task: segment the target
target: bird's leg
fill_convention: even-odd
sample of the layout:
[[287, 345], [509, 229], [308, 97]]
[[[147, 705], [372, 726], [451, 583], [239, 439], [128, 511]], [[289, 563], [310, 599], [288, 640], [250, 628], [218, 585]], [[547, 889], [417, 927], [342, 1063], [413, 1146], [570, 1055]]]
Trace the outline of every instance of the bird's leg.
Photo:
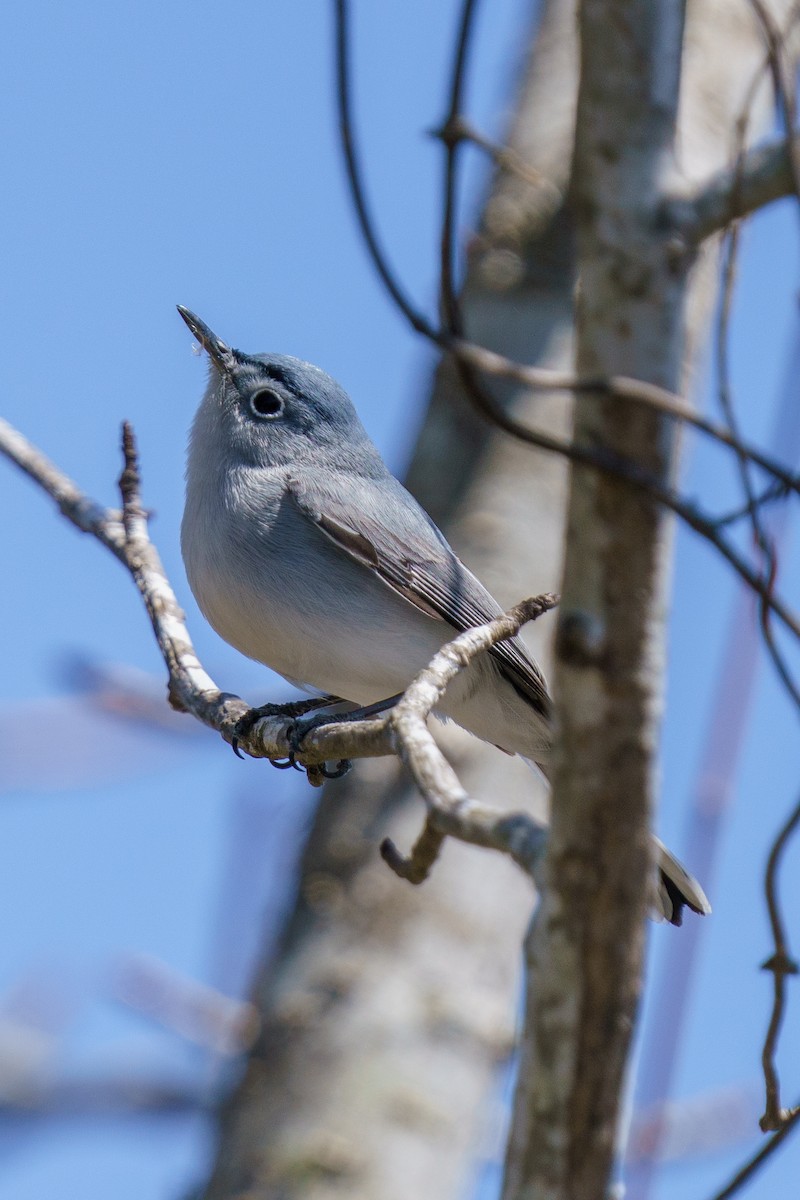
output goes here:
[[[239, 750], [239, 741], [250, 733], [258, 720], [264, 717], [284, 717], [290, 719], [299, 717], [318, 709], [331, 706], [342, 702], [341, 698], [329, 694], [309, 699], [281, 704], [267, 704], [249, 709], [236, 723], [231, 744], [235, 754], [240, 758], [244, 757]], [[286, 769], [293, 766], [302, 770], [294, 761], [294, 752], [288, 760], [270, 760], [272, 764], [280, 769]]]

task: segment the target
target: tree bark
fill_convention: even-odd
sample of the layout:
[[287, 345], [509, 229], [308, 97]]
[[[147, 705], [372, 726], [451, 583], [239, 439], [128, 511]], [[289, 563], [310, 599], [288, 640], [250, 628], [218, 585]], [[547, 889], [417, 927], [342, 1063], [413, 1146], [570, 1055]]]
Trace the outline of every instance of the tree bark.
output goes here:
[[[664, 674], [664, 627], [671, 524], [655, 504], [612, 477], [575, 466], [571, 475], [567, 540], [554, 681], [558, 732], [546, 890], [528, 947], [528, 998], [521, 1065], [503, 1200], [580, 1200], [607, 1195], [617, 1139], [624, 1074], [641, 984], [644, 910], [652, 864], [648, 838], [654, 809], [656, 744]], [[592, 378], [623, 374], [681, 391], [708, 306], [710, 255], [697, 268], [675, 230], [660, 219], [663, 198], [674, 189], [676, 173], [715, 170], [730, 156], [735, 122], [763, 51], [750, 15], [714, 0], [700, 0], [689, 6], [686, 39], [680, 7], [637, 0], [582, 0], [579, 21], [582, 51], [573, 187], [580, 292], [576, 346], [577, 371]], [[677, 441], [674, 421], [612, 400], [586, 396], [576, 402], [574, 437], [636, 462], [664, 484], [676, 474]], [[683, 61], [682, 124], [678, 132], [678, 89]]]

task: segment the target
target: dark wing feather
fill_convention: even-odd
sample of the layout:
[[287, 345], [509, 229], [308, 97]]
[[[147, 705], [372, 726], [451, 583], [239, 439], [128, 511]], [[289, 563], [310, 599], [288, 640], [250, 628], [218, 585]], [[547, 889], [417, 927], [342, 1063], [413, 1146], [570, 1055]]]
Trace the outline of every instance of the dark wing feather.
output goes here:
[[[347, 477], [340, 492], [353, 501], [345, 515], [337, 490], [319, 478], [307, 482], [294, 478], [288, 482], [288, 491], [302, 513], [341, 550], [375, 573], [380, 579], [426, 615], [446, 622], [459, 632], [484, 624], [503, 612], [488, 591], [457, 558], [435, 525], [396, 480], [388, 475], [382, 479], [379, 495], [372, 480]], [[496, 644], [489, 652], [508, 681], [543, 717], [550, 717], [551, 705], [545, 679], [520, 639], [514, 638]], [[402, 514], [402, 534], [398, 532], [396, 515]], [[380, 519], [370, 515], [379, 511]]]

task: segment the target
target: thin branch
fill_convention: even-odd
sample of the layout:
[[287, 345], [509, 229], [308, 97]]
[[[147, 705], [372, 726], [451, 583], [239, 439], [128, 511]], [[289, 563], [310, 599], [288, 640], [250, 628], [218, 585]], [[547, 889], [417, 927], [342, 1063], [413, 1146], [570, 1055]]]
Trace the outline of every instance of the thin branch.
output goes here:
[[753, 500], [744, 504], [716, 519], [716, 528], [723, 528], [737, 522], [750, 515], [754, 507], [760, 510], [768, 505], [787, 498], [788, 492], [786, 487], [781, 481], [776, 481], [767, 486], [764, 490], [755, 496]]
[[385, 838], [380, 847], [381, 856], [393, 872], [401, 878], [417, 886], [426, 880], [442, 849], [446, 836], [438, 830], [430, 814], [426, 818], [422, 831], [414, 844], [408, 857], [403, 857], [390, 837]]
[[435, 332], [426, 318], [415, 308], [397, 279], [382, 249], [367, 202], [358, 159], [354, 147], [350, 70], [349, 13], [347, 0], [336, 0], [336, 76], [340, 134], [350, 189], [360, 228], [373, 263], [390, 296], [416, 331], [430, 337]]
[[546, 594], [523, 602], [491, 622], [467, 631], [443, 647], [407, 688], [402, 698], [387, 717], [394, 731], [398, 749], [427, 805], [426, 829], [416, 843], [410, 860], [401, 860], [391, 842], [383, 854], [394, 870], [401, 861], [404, 877], [409, 878], [429, 868], [440, 847], [430, 835], [431, 831], [477, 845], [502, 850], [535, 879], [546, 839], [545, 829], [523, 813], [500, 813], [470, 799], [427, 728], [427, 718], [441, 699], [449, 683], [478, 655], [499, 641], [515, 635], [523, 624], [539, 617], [557, 604], [557, 597]]
[[665, 199], [662, 209], [664, 220], [677, 228], [689, 243], [697, 245], [720, 231], [733, 220], [741, 219], [778, 200], [793, 194], [794, 186], [792, 167], [793, 154], [800, 148], [800, 137], [795, 136], [752, 149], [744, 154], [740, 169], [728, 167], [714, 174], [690, 195], [676, 195]]
[[[310, 730], [296, 755], [297, 762], [312, 769], [329, 761], [400, 754], [410, 768], [428, 806], [428, 820], [441, 838], [449, 836], [508, 854], [533, 877], [547, 836], [544, 830], [525, 813], [504, 813], [469, 799], [425, 724], [451, 680], [485, 649], [517, 633], [522, 624], [543, 614], [558, 602], [551, 594], [525, 601], [485, 625], [466, 631], [444, 646], [412, 683], [396, 706], [379, 719], [335, 722]], [[230, 693], [221, 692], [199, 663], [180, 609], [150, 537], [141, 498], [135, 440], [130, 424], [123, 426], [124, 467], [120, 482], [123, 495], [124, 517], [89, 500], [69, 478], [5, 421], [0, 420], [0, 450], [55, 500], [68, 520], [106, 545], [130, 572], [144, 601], [169, 675], [169, 695], [174, 704], [219, 732], [228, 743], [234, 739], [238, 720], [251, 710], [244, 700]], [[289, 754], [292, 722], [281, 716], [261, 717], [247, 733], [238, 733], [239, 746], [254, 758], [283, 759]], [[384, 854], [395, 868], [400, 856], [390, 850]]]
[[800, 824], [800, 802], [798, 802], [781, 829], [771, 849], [765, 876], [765, 893], [774, 946], [774, 952], [761, 968], [773, 974], [773, 1007], [762, 1054], [762, 1063], [766, 1086], [766, 1106], [760, 1124], [763, 1131], [779, 1130], [796, 1115], [796, 1110], [788, 1110], [781, 1107], [778, 1075], [774, 1061], [777, 1042], [785, 1011], [785, 992], [787, 976], [798, 974], [798, 966], [790, 954], [777, 889], [778, 871], [785, 847]]
[[[180, 606], [166, 576], [155, 546], [150, 540], [139, 490], [139, 475], [133, 431], [127, 422], [123, 428], [124, 469], [120, 479], [124, 514], [97, 504], [83, 493], [74, 482], [14, 428], [0, 418], [0, 451], [54, 499], [63, 515], [80, 530], [92, 535], [108, 548], [130, 573], [143, 599], [169, 676], [169, 695], [174, 707], [190, 713], [231, 742], [237, 721], [250, 709], [244, 700], [220, 690], [198, 661]], [[280, 757], [289, 753], [288, 741], [278, 738], [271, 745], [251, 736], [242, 745], [254, 757]], [[274, 721], [275, 730], [287, 724]]]
[[[785, 1012], [787, 976], [797, 973], [797, 967], [789, 955], [777, 890], [777, 867], [785, 845], [800, 821], [799, 804], [773, 843], [765, 875], [765, 890], [775, 949], [763, 968], [773, 973], [773, 1004], [762, 1052], [762, 1066], [766, 1093], [765, 1110], [760, 1122], [763, 1131], [780, 1130], [793, 1118], [793, 1112], [781, 1106], [779, 1080], [775, 1062], [777, 1043]], [[741, 433], [733, 399], [729, 362], [729, 335], [740, 235], [740, 223], [732, 219], [726, 230], [723, 245], [722, 293], [716, 336], [716, 346], [719, 402], [736, 445], [741, 443]], [[754, 544], [762, 559], [761, 576], [772, 591], [776, 580], [778, 563], [775, 545], [762, 520], [763, 497], [757, 495], [747, 457], [739, 452], [737, 458], [740, 481], [746, 500], [744, 513], [749, 517]], [[751, 0], [751, 5], [759, 20], [768, 48], [767, 64], [771, 70], [777, 104], [789, 129], [794, 122], [794, 100], [787, 96], [783, 74], [780, 33], [759, 0]], [[763, 593], [759, 598], [759, 623], [763, 639], [774, 665], [796, 708], [800, 711], [800, 690], [777, 643], [771, 623], [769, 607]], [[737, 143], [731, 175], [728, 203], [732, 210], [739, 208], [746, 168], [745, 142], [754, 90], [750, 89], [750, 97], [736, 126]], [[796, 156], [784, 142], [786, 174], [790, 192], [800, 195], [800, 175]]]
[[[781, 1106], [779, 1081], [775, 1060], [778, 1039], [785, 1012], [787, 976], [797, 973], [797, 966], [790, 958], [777, 889], [777, 869], [784, 848], [800, 820], [799, 803], [773, 843], [765, 874], [765, 892], [775, 951], [762, 968], [773, 973], [773, 1004], [762, 1052], [762, 1066], [766, 1093], [765, 1110], [760, 1122], [763, 1132], [779, 1130], [792, 1118], [792, 1112]], [[729, 366], [729, 331], [739, 239], [739, 227], [737, 222], [726, 232], [723, 250], [723, 273], [722, 294], [716, 338], [719, 401], [732, 433], [739, 438], [738, 419], [734, 406]], [[777, 571], [777, 556], [774, 542], [765, 529], [747, 460], [739, 454], [738, 459], [740, 482], [747, 501], [746, 510], [750, 520], [754, 543], [763, 559], [762, 577], [773, 587]], [[763, 638], [774, 665], [796, 707], [800, 710], [800, 693], [774, 635], [765, 598], [759, 598], [759, 622]], [[744, 137], [745, 127], [743, 122], [740, 133]]]
[[464, 137], [461, 112], [468, 56], [476, 9], [476, 0], [463, 0], [459, 31], [455, 46], [448, 110], [439, 135], [445, 146], [445, 174], [440, 259], [440, 308], [445, 326], [456, 336], [463, 335], [461, 310], [456, 297], [454, 256], [458, 182], [459, 147]]
[[[744, 456], [784, 485], [788, 490], [800, 495], [800, 475], [795, 474], [764, 452], [735, 437], [730, 430], [696, 412], [683, 397], [657, 385], [623, 376], [585, 378], [572, 373], [519, 364], [495, 352], [462, 340], [445, 338], [446, 348], [463, 361], [486, 374], [514, 381], [532, 390], [565, 391], [602, 398], [621, 399], [645, 406], [689, 424], [721, 444]], [[491, 400], [491, 409], [486, 415], [516, 437], [527, 441], [527, 427], [508, 416], [496, 401]], [[598, 469], [604, 469], [602, 463], [597, 463]]]
[[463, 115], [459, 114], [452, 124], [431, 130], [431, 136], [447, 144], [449, 140], [454, 139], [471, 144], [488, 156], [496, 167], [513, 175], [539, 189], [545, 189], [549, 191], [554, 202], [562, 202], [564, 198], [563, 192], [539, 170], [525, 161], [515, 150], [508, 146], [498, 144], [475, 128]]
[[[521, 364], [463, 339], [452, 329], [436, 329], [412, 306], [393, 274], [381, 248], [366, 201], [352, 118], [349, 55], [349, 12], [347, 0], [336, 0], [336, 66], [341, 136], [350, 189], [361, 232], [374, 266], [393, 300], [414, 329], [444, 351], [452, 353], [459, 362], [486, 374], [510, 380], [533, 390], [560, 390], [581, 394], [622, 399], [654, 408], [690, 424], [714, 439], [744, 455], [791, 490], [800, 493], [800, 478], [763, 452], [742, 442], [735, 443], [729, 431], [700, 415], [679, 395], [653, 384], [623, 376], [593, 378]], [[538, 445], [526, 427], [509, 416], [493, 398], [484, 397], [479, 407], [487, 417], [510, 434]], [[453, 190], [456, 178], [456, 158], [462, 138], [457, 133], [461, 118], [452, 110], [452, 102], [443, 130], [453, 126], [453, 136], [444, 137], [447, 149], [447, 187]], [[457, 206], [453, 196], [444, 205], [441, 258], [443, 263], [455, 239], [450, 224]], [[452, 289], [452, 271], [443, 272], [444, 309], [457, 312], [458, 299]], [[451, 91], [460, 95], [467, 60], [458, 48]], [[615, 472], [615, 467], [597, 460], [597, 469]], [[472, 9], [466, 0], [461, 33]], [[456, 325], [459, 329], [463, 322], [457, 315]]]
[[[724, 537], [714, 521], [681, 497], [653, 480], [635, 464], [623, 461], [596, 448], [582, 447], [528, 428], [509, 415], [475, 378], [474, 370], [519, 382], [528, 388], [569, 391], [599, 398], [612, 397], [647, 405], [688, 423], [753, 461], [792, 491], [800, 492], [800, 479], [757, 449], [735, 442], [731, 432], [696, 414], [677, 393], [628, 377], [590, 378], [523, 365], [455, 336], [452, 331], [433, 328], [411, 305], [395, 280], [381, 250], [365, 200], [353, 129], [350, 97], [347, 0], [336, 0], [337, 70], [341, 137], [354, 204], [365, 242], [377, 270], [394, 301], [417, 331], [456, 357], [466, 387], [480, 411], [498, 427], [525, 442], [626, 480], [672, 510], [722, 554], [739, 576], [761, 596], [795, 636], [800, 637], [800, 621], [778, 597], [769, 595], [768, 586]], [[462, 325], [453, 288], [444, 297], [443, 308], [455, 315], [458, 329]], [[452, 232], [442, 229], [442, 260], [452, 242]], [[448, 156], [454, 158], [459, 148], [458, 138], [448, 143]], [[464, 71], [464, 56], [458, 56], [456, 71]], [[455, 203], [444, 206], [451, 219]], [[450, 275], [443, 276], [445, 290]]]
[[[768, 64], [772, 78], [776, 106], [782, 117], [787, 139], [786, 145], [791, 181], [791, 192], [800, 199], [800, 142], [795, 139], [797, 113], [794, 91], [794, 71], [790, 70], [785, 60], [785, 33], [778, 25], [773, 15], [762, 0], [749, 0], [750, 6], [756, 16], [767, 48]], [[796, 5], [790, 14], [790, 22], [797, 18]]]
[[774, 1153], [800, 1121], [800, 1103], [791, 1110], [793, 1114], [786, 1122], [736, 1173], [722, 1189], [715, 1193], [709, 1200], [731, 1200]]

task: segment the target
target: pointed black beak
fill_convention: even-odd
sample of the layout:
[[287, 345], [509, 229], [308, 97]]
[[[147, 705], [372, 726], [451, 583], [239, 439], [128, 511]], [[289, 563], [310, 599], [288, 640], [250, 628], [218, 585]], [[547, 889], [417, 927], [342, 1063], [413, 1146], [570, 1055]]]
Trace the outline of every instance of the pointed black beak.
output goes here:
[[236, 364], [236, 352], [228, 346], [198, 317], [182, 305], [177, 305], [178, 312], [202, 348], [206, 350], [219, 369], [228, 375]]

